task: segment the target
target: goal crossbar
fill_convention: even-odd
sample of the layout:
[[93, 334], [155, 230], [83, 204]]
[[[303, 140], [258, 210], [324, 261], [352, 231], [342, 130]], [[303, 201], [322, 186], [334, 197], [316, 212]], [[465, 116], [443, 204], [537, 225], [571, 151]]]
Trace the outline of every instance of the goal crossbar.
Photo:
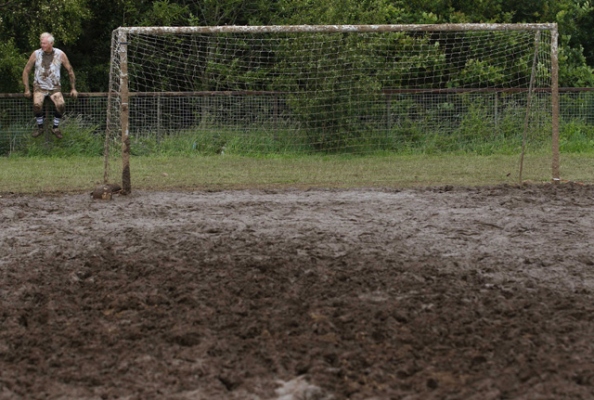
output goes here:
[[404, 32], [409, 31], [414, 32], [457, 31], [532, 31], [544, 30], [557, 31], [557, 23], [524, 23], [520, 24], [472, 23], [461, 23], [459, 24], [396, 24], [374, 25], [286, 25], [252, 26], [235, 25], [231, 26], [201, 26], [167, 27], [122, 27], [117, 30], [124, 33], [141, 34], [153, 34], [200, 33], [204, 34], [209, 33], [277, 33], [290, 32], [313, 33], [382, 32]]

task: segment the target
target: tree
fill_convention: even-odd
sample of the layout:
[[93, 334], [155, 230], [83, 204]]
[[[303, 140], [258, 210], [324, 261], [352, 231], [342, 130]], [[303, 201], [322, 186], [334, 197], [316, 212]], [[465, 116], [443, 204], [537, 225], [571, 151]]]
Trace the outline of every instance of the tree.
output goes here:
[[106, 91], [109, 79], [109, 67], [111, 48], [112, 31], [121, 26], [183, 26], [216, 25], [267, 24], [270, 13], [269, 1], [261, 0], [206, 0], [198, 2], [189, 0], [174, 1], [166, 0], [159, 0], [147, 2], [142, 0], [101, 0], [92, 2], [88, 5], [92, 19], [81, 34], [78, 46], [70, 51], [69, 57], [75, 66], [81, 90], [98, 91]]
[[589, 0], [340, 0], [149, 0], [0, 0], [0, 72], [5, 78], [0, 84], [0, 91], [19, 91], [20, 73], [30, 52], [39, 46], [39, 34], [44, 31], [53, 32], [57, 45], [68, 53], [77, 74], [78, 87], [82, 91], [103, 91], [107, 89], [112, 31], [120, 26], [173, 26], [303, 24], [395, 24], [485, 22], [558, 22], [560, 32], [560, 81], [563, 86], [594, 86], [594, 34], [591, 27], [594, 23], [594, 11]]
[[19, 83], [23, 68], [27, 60], [27, 58], [20, 53], [16, 47], [13, 38], [6, 41], [0, 42], [0, 75], [7, 79], [0, 80], [0, 92], [16, 92], [20, 91]]
[[[545, 22], [555, 22], [559, 24], [560, 39], [559, 48], [560, 70], [559, 82], [561, 86], [594, 86], [594, 69], [590, 66], [594, 64], [594, 47], [591, 28], [593, 20], [593, 8], [588, 0], [532, 0], [526, 1], [506, 0], [505, 7], [513, 11], [513, 17], [511, 22], [526, 22], [530, 23]], [[585, 48], [587, 48], [587, 53], [590, 59], [585, 56]]]

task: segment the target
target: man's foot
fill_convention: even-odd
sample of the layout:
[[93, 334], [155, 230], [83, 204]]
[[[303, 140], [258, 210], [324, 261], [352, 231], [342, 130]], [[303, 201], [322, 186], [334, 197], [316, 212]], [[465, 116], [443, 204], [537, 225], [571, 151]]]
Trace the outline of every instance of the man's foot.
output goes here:
[[62, 133], [61, 132], [58, 127], [54, 127], [53, 129], [52, 127], [52, 132], [58, 139], [62, 139], [63, 137]]
[[44, 132], [44, 130], [43, 126], [38, 126], [32, 133], [32, 137], [36, 138], [37, 137], [41, 136]]

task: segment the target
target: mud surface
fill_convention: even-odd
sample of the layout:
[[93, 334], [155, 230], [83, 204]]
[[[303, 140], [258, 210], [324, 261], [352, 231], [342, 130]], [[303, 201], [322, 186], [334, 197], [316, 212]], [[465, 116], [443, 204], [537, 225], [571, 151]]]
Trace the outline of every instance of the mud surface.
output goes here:
[[438, 188], [417, 190], [297, 191], [249, 191], [174, 193], [137, 192], [108, 201], [91, 199], [88, 194], [36, 197], [2, 195], [0, 205], [0, 399], [475, 399], [594, 399], [594, 187], [566, 184], [522, 187]]

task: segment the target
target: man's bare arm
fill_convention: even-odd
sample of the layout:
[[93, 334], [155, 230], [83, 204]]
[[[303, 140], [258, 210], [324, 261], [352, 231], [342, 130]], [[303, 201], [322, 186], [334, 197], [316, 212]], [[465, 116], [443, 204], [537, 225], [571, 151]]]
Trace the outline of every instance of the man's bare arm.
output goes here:
[[31, 95], [29, 85], [29, 77], [31, 70], [33, 67], [35, 63], [35, 53], [32, 53], [23, 71], [22, 78], [23, 83], [24, 87], [24, 93], [26, 97], [30, 97]]
[[76, 80], [74, 71], [70, 63], [68, 58], [64, 52], [62, 55], [63, 56], [62, 63], [62, 64], [68, 73], [69, 75], [70, 84], [71, 88], [71, 92], [70, 93], [73, 98], [76, 98], [78, 94], [76, 90]]

